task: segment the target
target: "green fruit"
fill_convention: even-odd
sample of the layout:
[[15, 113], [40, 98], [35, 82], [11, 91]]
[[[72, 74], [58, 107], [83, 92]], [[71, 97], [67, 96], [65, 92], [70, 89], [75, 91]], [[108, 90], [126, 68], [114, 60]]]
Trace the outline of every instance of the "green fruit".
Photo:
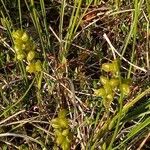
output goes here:
[[18, 39], [15, 39], [14, 44], [15, 45], [21, 48], [22, 50], [23, 48], [23, 44], [24, 44], [22, 40]]
[[115, 74], [117, 73], [118, 75], [119, 69], [117, 60], [113, 60], [115, 61], [112, 61], [112, 63], [106, 63], [102, 64], [102, 70], [104, 70], [106, 72], [111, 72]]
[[29, 38], [29, 37], [26, 32], [24, 32], [21, 38], [23, 42], [27, 42]]
[[29, 53], [27, 55], [27, 61], [29, 62], [34, 59], [35, 55], [35, 52], [33, 51], [29, 51]]
[[52, 120], [52, 127], [55, 128], [68, 128], [68, 124], [69, 124], [68, 120], [65, 118], [56, 118]]
[[111, 93], [112, 93], [112, 86], [111, 88], [110, 84], [106, 84], [103, 86], [107, 95]]
[[112, 64], [108, 63], [104, 63], [103, 65], [102, 63], [102, 70], [104, 70], [106, 72], [110, 72], [111, 70], [110, 69], [110, 65]]
[[64, 131], [63, 129], [62, 135], [67, 136], [69, 133], [69, 129], [65, 129]]
[[62, 148], [62, 150], [69, 150], [70, 148], [70, 143], [64, 141], [61, 146]]
[[60, 119], [58, 118], [54, 118], [56, 119], [52, 119], [51, 123], [52, 127], [56, 129], [61, 128], [60, 121]]
[[101, 89], [94, 90], [94, 95], [99, 96], [103, 98], [106, 96], [106, 92], [104, 88], [99, 88]]
[[58, 145], [62, 145], [60, 144], [64, 143], [65, 139], [65, 136], [61, 135], [56, 138], [56, 142]]
[[100, 81], [102, 84], [103, 85], [108, 84], [109, 80], [107, 77], [101, 76], [100, 77]]
[[35, 73], [36, 69], [35, 71], [35, 65], [36, 64], [32, 63], [30, 64], [26, 67], [26, 71], [30, 73]]
[[119, 68], [117, 60], [113, 60], [115, 61], [112, 61], [111, 68], [111, 72], [116, 75], [118, 76]]
[[25, 55], [22, 53], [18, 54], [17, 55], [17, 59], [21, 61], [24, 59]]
[[111, 103], [108, 99], [104, 99], [103, 102], [103, 104], [106, 110], [109, 110]]
[[15, 39], [21, 39], [21, 37], [23, 34], [23, 30], [16, 30], [18, 31], [13, 31], [12, 33], [12, 37]]
[[22, 50], [24, 50], [24, 52], [26, 48], [26, 44], [23, 43], [22, 46]]
[[59, 128], [54, 128], [54, 132], [56, 136], [61, 136], [62, 134], [62, 130]]
[[61, 128], [68, 128], [69, 124], [68, 120], [65, 118], [59, 118], [59, 123]]
[[121, 92], [125, 95], [128, 95], [130, 92], [130, 88], [128, 84], [122, 83], [124, 84], [121, 84], [120, 88]]
[[115, 94], [111, 93], [106, 96], [108, 97], [106, 97], [109, 102], [112, 102], [114, 97], [114, 95]]
[[14, 49], [16, 52], [17, 53], [21, 53], [22, 49], [21, 45], [17, 45], [17, 43], [14, 47]]
[[119, 84], [119, 79], [115, 78], [111, 78], [113, 79], [110, 79], [109, 83], [113, 89], [114, 88], [117, 87]]
[[36, 60], [38, 61], [35, 63], [35, 70], [38, 72], [42, 71], [42, 64], [40, 60]]

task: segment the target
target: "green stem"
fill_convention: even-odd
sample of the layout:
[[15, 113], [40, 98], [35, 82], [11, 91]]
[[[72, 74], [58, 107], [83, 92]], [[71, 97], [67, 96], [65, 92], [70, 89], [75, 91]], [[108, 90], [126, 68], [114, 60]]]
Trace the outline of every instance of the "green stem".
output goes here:
[[[67, 51], [64, 53], [67, 53], [68, 50], [71, 42], [72, 42], [72, 40], [74, 33], [75, 26], [77, 23], [77, 19], [79, 16], [79, 12], [81, 7], [82, 1], [83, 0], [75, 0], [75, 2], [71, 17], [68, 29], [68, 32], [66, 36], [66, 41], [67, 41], [66, 43], [65, 41], [65, 46], [64, 50]], [[69, 44], [68, 42], [69, 41]]]
[[21, 11], [21, 7], [20, 0], [18, 0], [18, 4], [19, 14], [20, 26], [22, 30], [22, 18]]
[[46, 17], [46, 13], [44, 0], [40, 0], [40, 3], [43, 17], [44, 27], [46, 33], [47, 41], [48, 48], [50, 49], [51, 45], [50, 44], [50, 37], [49, 39], [50, 35], [48, 31], [48, 29]]
[[37, 74], [35, 75], [37, 86], [37, 97], [38, 103], [40, 106], [42, 98], [41, 91], [41, 87], [43, 74], [41, 71], [41, 74]]
[[117, 123], [115, 129], [114, 133], [108, 148], [107, 150], [112, 150], [112, 146], [114, 142], [118, 132], [120, 121], [121, 121], [122, 113], [123, 104], [122, 103], [123, 99], [123, 95], [121, 91], [120, 99], [119, 97], [120, 105], [119, 110]]
[[[114, 133], [113, 135], [110, 143], [107, 150], [112, 150], [112, 146], [114, 142], [117, 135], [119, 129], [119, 125], [121, 120], [122, 114], [123, 103], [124, 95], [122, 90], [120, 90], [121, 93], [120, 94], [119, 101], [118, 99], [119, 105], [119, 111], [117, 115], [118, 115], [118, 116], [117, 120], [118, 118], [117, 122]], [[121, 89], [122, 79], [121, 74], [119, 68], [118, 70], [118, 76], [120, 85], [120, 89]]]
[[61, 62], [62, 60], [62, 58], [65, 54], [65, 49], [63, 49], [63, 43], [62, 39], [63, 39], [62, 35], [63, 31], [63, 21], [65, 8], [65, 4], [66, 0], [63, 0], [61, 6], [60, 14], [60, 18], [59, 31], [60, 44], [59, 49], [59, 55]]
[[[133, 64], [135, 53], [136, 39], [137, 32], [138, 18], [138, 17], [140, 13], [141, 0], [138, 4], [138, 0], [136, 0], [135, 3], [134, 19], [133, 34], [133, 41], [132, 48], [131, 61]], [[130, 65], [127, 77], [129, 79], [131, 74], [132, 66]]]
[[43, 41], [42, 38], [42, 30], [40, 25], [39, 18], [38, 19], [36, 8], [35, 10], [34, 0], [30, 0], [31, 6], [32, 10], [31, 8], [32, 12], [32, 16], [33, 14], [32, 18], [35, 26], [37, 30], [39, 35], [40, 41], [42, 47], [44, 58], [45, 60], [46, 58], [46, 54]]
[[26, 71], [25, 66], [22, 60], [21, 62], [21, 66], [22, 74], [25, 80], [25, 81], [27, 85], [28, 81]]

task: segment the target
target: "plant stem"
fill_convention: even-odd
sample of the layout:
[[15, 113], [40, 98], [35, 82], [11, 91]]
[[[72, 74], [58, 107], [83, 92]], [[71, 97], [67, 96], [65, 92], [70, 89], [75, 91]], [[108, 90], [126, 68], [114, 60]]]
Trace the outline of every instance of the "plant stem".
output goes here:
[[22, 30], [22, 20], [21, 7], [20, 0], [18, 0], [18, 4], [19, 14], [20, 26]]

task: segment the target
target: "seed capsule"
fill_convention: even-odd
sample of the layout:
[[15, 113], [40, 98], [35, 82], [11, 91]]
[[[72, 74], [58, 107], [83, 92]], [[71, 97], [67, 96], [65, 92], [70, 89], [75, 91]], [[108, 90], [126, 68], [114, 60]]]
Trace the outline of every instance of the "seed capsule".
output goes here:
[[62, 135], [67, 136], [69, 133], [69, 129], [65, 129], [64, 131], [63, 129]]
[[56, 142], [59, 146], [60, 145], [64, 142], [65, 138], [65, 136], [61, 135], [56, 138]]
[[100, 77], [100, 81], [102, 84], [103, 85], [108, 84], [109, 80], [107, 77], [101, 76]]
[[21, 61], [24, 59], [25, 55], [22, 53], [18, 54], [17, 55], [17, 59]]
[[106, 94], [112, 93], [112, 86], [111, 88], [110, 84], [105, 84], [104, 87]]
[[111, 68], [111, 72], [112, 72], [114, 76], [118, 76], [119, 72], [119, 68], [117, 60], [113, 60], [115, 61], [112, 61]]
[[32, 63], [30, 64], [26, 67], [26, 71], [30, 73], [35, 73], [36, 69], [35, 71], [35, 65], [36, 64]]
[[59, 123], [61, 128], [67, 128], [69, 123], [68, 124], [68, 120], [65, 118], [61, 119], [63, 118], [59, 118]]
[[23, 50], [22, 49], [21, 45], [16, 44], [14, 47], [14, 50], [17, 52], [15, 53], [19, 53]]
[[111, 103], [113, 101], [114, 95], [115, 94], [111, 93], [107, 95], [107, 100]]
[[124, 95], [128, 95], [130, 92], [130, 88], [128, 84], [122, 83], [124, 84], [121, 84], [120, 90], [122, 91]]
[[42, 65], [40, 60], [36, 60], [38, 61], [35, 63], [35, 70], [38, 72], [42, 71]]
[[109, 84], [112, 85], [110, 86], [114, 88], [118, 86], [119, 84], [119, 79], [113, 78], [111, 80], [110, 78]]
[[[54, 118], [56, 119], [52, 119], [52, 127], [56, 129], [62, 128], [61, 127], [59, 123], [59, 118]], [[60, 130], [56, 130], [56, 133], [59, 134], [61, 132], [57, 132]]]
[[69, 150], [70, 148], [70, 143], [68, 141], [64, 141], [62, 144], [62, 149], [65, 150]]
[[18, 31], [13, 31], [12, 33], [12, 37], [15, 39], [21, 39], [21, 37], [23, 34], [23, 30], [16, 30]]
[[94, 95], [99, 96], [103, 98], [106, 97], [106, 92], [104, 88], [99, 88], [101, 89], [94, 90]]
[[24, 32], [21, 38], [23, 42], [27, 42], [29, 38], [29, 37], [26, 32]]
[[102, 70], [104, 70], [106, 72], [110, 72], [111, 70], [110, 66], [112, 65], [109, 63], [105, 63], [103, 64], [102, 65]]
[[28, 55], [27, 56], [27, 61], [29, 62], [34, 59], [35, 55], [35, 52], [33, 51], [29, 51]]

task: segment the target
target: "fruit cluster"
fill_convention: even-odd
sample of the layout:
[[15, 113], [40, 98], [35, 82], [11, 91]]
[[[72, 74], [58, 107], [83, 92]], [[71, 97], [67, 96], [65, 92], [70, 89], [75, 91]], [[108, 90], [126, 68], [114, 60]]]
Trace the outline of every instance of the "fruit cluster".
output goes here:
[[65, 110], [62, 110], [58, 113], [58, 117], [53, 119], [52, 122], [52, 126], [54, 129], [54, 133], [56, 137], [56, 144], [62, 148], [62, 150], [66, 150], [70, 149], [71, 141], [71, 133], [69, 127], [69, 122], [67, 118], [66, 119], [66, 114], [67, 114]]
[[14, 42], [14, 49], [16, 53], [17, 59], [21, 61], [26, 60], [27, 60], [28, 64], [26, 67], [26, 69], [29, 73], [33, 73], [40, 72], [42, 70], [42, 66], [41, 61], [36, 59], [35, 45], [32, 40], [30, 36], [24, 31], [19, 29], [19, 30], [14, 31], [13, 30], [12, 35]]
[[115, 95], [115, 91], [117, 90], [121, 91], [123, 95], [128, 95], [130, 91], [129, 84], [122, 79], [120, 79], [119, 70], [119, 66], [117, 60], [113, 60], [115, 61], [112, 61], [112, 63], [106, 63], [102, 64], [102, 70], [108, 73], [111, 73], [111, 78], [103, 76], [100, 76], [100, 82], [102, 85], [103, 86], [98, 89], [94, 90], [94, 94], [95, 96], [99, 96], [103, 98], [103, 104], [106, 109], [108, 109], [110, 106], [113, 100]]

